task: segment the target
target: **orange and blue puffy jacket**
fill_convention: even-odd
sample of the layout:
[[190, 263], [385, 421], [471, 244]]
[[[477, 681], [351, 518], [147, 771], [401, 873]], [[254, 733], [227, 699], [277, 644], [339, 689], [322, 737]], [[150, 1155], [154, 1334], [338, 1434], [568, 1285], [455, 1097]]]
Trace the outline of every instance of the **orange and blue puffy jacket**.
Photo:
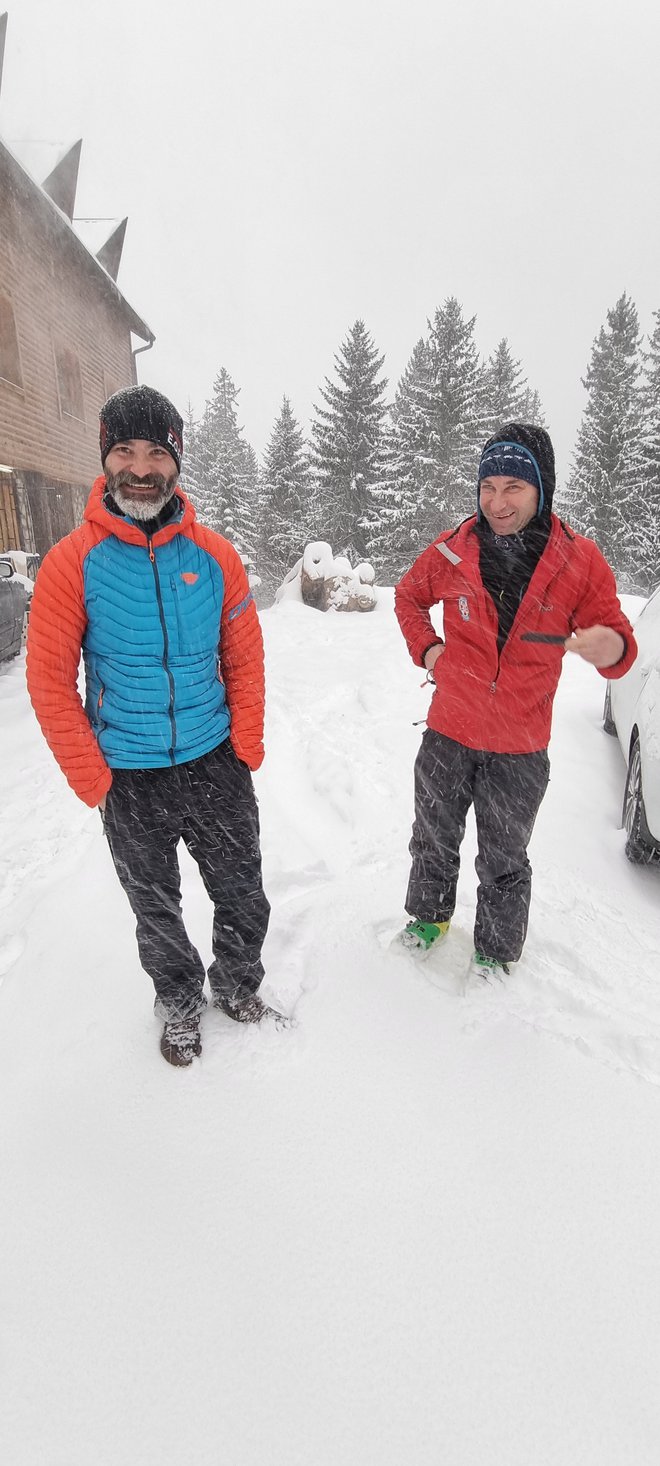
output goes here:
[[[261, 630], [242, 561], [230, 542], [197, 522], [193, 506], [179, 488], [175, 515], [149, 539], [138, 523], [112, 512], [103, 501], [107, 481], [101, 476], [94, 482], [82, 526], [56, 544], [44, 559], [36, 581], [29, 619], [27, 673], [29, 694], [48, 744], [72, 788], [90, 806], [97, 805], [112, 783], [112, 768], [155, 768], [187, 762], [209, 752], [229, 736], [238, 756], [253, 770], [263, 759], [264, 666]], [[77, 686], [81, 649], [85, 668], [85, 705]]]

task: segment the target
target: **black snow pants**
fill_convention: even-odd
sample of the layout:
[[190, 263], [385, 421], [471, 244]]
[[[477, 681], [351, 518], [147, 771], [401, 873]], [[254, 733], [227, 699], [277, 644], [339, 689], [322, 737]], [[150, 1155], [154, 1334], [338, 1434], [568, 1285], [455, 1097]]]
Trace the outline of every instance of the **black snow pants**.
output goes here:
[[104, 826], [116, 871], [136, 917], [136, 933], [141, 964], [152, 980], [156, 991], [156, 1011], [165, 1019], [199, 1013], [203, 1005], [204, 965], [187, 935], [181, 913], [181, 890], [177, 846], [181, 838], [198, 865], [207, 892], [214, 906], [212, 941], [214, 959], [208, 974], [212, 996], [255, 993], [265, 975], [260, 957], [271, 911], [262, 886], [257, 802], [249, 769], [238, 759], [228, 739], [211, 752], [188, 763], [160, 769], [115, 769], [106, 802]]
[[412, 865], [405, 908], [410, 915], [424, 921], [446, 921], [454, 914], [459, 867], [459, 853], [470, 805], [474, 804], [479, 851], [474, 865], [479, 879], [474, 937], [475, 947], [482, 955], [514, 963], [521, 955], [526, 935], [531, 895], [531, 869], [526, 852], [549, 777], [549, 762], [546, 750], [525, 754], [507, 754], [476, 751], [427, 728], [415, 764], [415, 819], [410, 847]]

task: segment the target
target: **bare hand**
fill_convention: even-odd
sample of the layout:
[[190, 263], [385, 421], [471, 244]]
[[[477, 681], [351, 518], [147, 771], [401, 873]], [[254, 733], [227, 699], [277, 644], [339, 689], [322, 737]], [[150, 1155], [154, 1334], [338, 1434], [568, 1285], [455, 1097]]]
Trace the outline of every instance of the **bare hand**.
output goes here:
[[565, 642], [565, 649], [578, 655], [589, 664], [599, 668], [607, 668], [616, 664], [621, 658], [626, 647], [623, 636], [609, 627], [597, 625], [583, 630], [579, 630]]
[[424, 664], [428, 673], [433, 675], [434, 666], [439, 658], [445, 651], [445, 644], [436, 644], [429, 649], [425, 654], [424, 659]]

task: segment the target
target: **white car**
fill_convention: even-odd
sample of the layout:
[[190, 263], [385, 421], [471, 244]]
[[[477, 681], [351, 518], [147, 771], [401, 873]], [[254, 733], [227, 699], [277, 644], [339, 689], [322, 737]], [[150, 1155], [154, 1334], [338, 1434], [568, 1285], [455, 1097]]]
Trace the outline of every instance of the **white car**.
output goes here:
[[647, 863], [660, 858], [660, 587], [658, 587], [642, 610], [634, 625], [639, 651], [636, 661], [624, 677], [608, 682], [603, 716], [605, 731], [618, 736], [628, 766], [623, 805], [623, 822], [626, 833], [626, 854], [633, 863]]

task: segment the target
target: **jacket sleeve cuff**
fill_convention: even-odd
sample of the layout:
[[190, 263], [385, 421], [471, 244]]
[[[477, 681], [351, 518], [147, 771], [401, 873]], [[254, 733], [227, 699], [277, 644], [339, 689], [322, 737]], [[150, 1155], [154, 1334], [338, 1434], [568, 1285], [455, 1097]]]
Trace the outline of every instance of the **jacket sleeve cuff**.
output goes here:
[[621, 635], [624, 643], [623, 651], [620, 657], [618, 662], [614, 664], [616, 666], [626, 658], [628, 650], [628, 640], [624, 633], [620, 632], [619, 634]]
[[606, 680], [615, 680], [626, 674], [635, 660], [637, 653], [637, 648], [635, 642], [630, 640], [623, 631], [616, 628], [624, 641], [624, 651], [616, 663], [606, 668], [597, 669]]
[[429, 650], [436, 646], [443, 647], [444, 643], [442, 639], [436, 638], [424, 648], [420, 655], [420, 666], [425, 669], [425, 657]]

